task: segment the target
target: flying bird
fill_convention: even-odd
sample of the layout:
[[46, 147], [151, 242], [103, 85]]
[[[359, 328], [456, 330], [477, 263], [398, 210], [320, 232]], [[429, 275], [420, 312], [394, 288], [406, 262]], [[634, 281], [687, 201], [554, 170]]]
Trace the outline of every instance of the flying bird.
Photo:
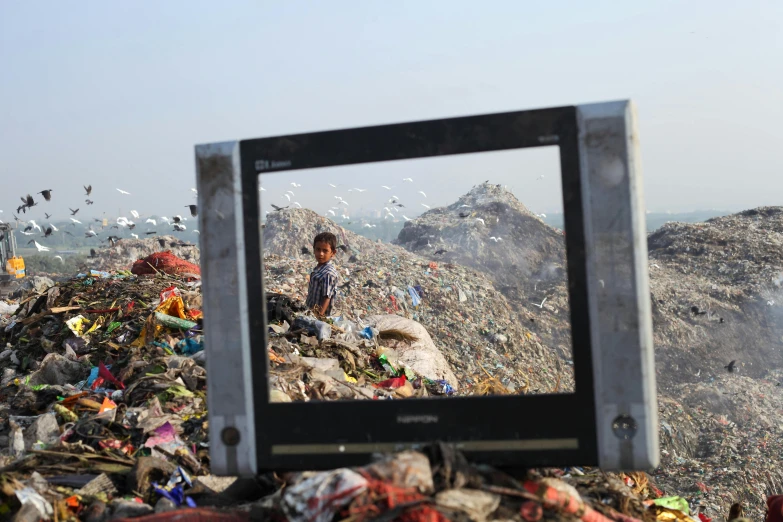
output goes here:
[[42, 230], [40, 226], [34, 220], [30, 219], [29, 222], [33, 228], [37, 229], [37, 230], [42, 232]]
[[55, 231], [55, 232], [59, 230], [58, 229], [55, 225], [51, 224], [49, 224], [49, 227]]
[[85, 191], [86, 191], [85, 195], [88, 196], [90, 196], [91, 195], [92, 187], [91, 185], [86, 185], [88, 186], [84, 186]]
[[165, 216], [160, 217], [161, 221], [165, 221], [168, 224], [170, 224], [170, 219]]
[[158, 225], [157, 224], [157, 221], [155, 219], [149, 218], [144, 222], [146, 223], [150, 223], [154, 226]]
[[298, 207], [298, 208], [302, 208], [301, 204], [297, 202], [295, 202], [292, 204]]
[[69, 207], [69, 209], [71, 212], [71, 216], [75, 216], [78, 213], [80, 209], [76, 208], [78, 209], [74, 210]]
[[276, 205], [272, 204], [271, 203], [272, 208], [276, 211], [279, 212], [283, 210], [288, 208], [288, 206], [284, 207], [280, 207]]
[[401, 216], [407, 221], [410, 221], [411, 219], [404, 215]]
[[418, 193], [422, 195], [426, 198], [427, 197], [425, 193], [422, 191], [418, 191]]
[[476, 218], [475, 222], [479, 222], [483, 225], [485, 225], [485, 223], [483, 219], [481, 218]]
[[51, 201], [51, 192], [54, 190], [50, 189], [46, 189], [48, 190], [44, 190], [38, 193], [42, 195], [46, 201]]
[[290, 203], [291, 199], [290, 195], [286, 193], [287, 194], [283, 194], [284, 198], [285, 196]]
[[289, 190], [285, 192], [289, 194], [293, 197], [295, 197], [295, 193], [294, 195], [293, 191]]
[[191, 205], [186, 205], [187, 209], [188, 207], [190, 211], [192, 217], [196, 217], [198, 214], [197, 209], [197, 205], [195, 204], [189, 204]]
[[736, 360], [733, 360], [723, 368], [727, 369], [729, 373], [733, 373], [736, 369]]
[[498, 237], [491, 236], [490, 239], [497, 243], [497, 242], [502, 241], [502, 238]]
[[69, 219], [75, 224], [82, 224], [81, 222], [72, 217]]
[[179, 215], [177, 215], [172, 218], [175, 224], [179, 223], [182, 221], [182, 217]]
[[147, 231], [146, 230], [145, 235], [153, 235], [157, 233], [156, 231]]
[[91, 199], [86, 199], [85, 202], [88, 206], [94, 204], [94, 201], [90, 200]]
[[132, 194], [128, 192], [118, 188], [116, 190], [122, 194], [126, 195], [130, 195]]
[[195, 228], [192, 232], [196, 234], [199, 234], [200, 236], [200, 231], [196, 229]]
[[181, 232], [186, 230], [186, 226], [183, 224], [174, 224], [174, 231]]
[[140, 217], [139, 214], [136, 210], [130, 210], [130, 212], [136, 220], [137, 219]]
[[93, 230], [89, 230], [85, 232], [85, 237], [87, 237], [88, 238], [97, 236], [97, 233]]
[[408, 177], [410, 178], [403, 178], [402, 182], [411, 182], [411, 183], [413, 182], [412, 178]]
[[337, 188], [337, 186], [331, 183], [328, 183], [330, 187], [335, 188]]
[[135, 239], [139, 239], [139, 236], [136, 234], [135, 233], [131, 233], [131, 236], [135, 238]]
[[447, 253], [447, 250], [443, 249], [439, 249], [434, 252], [435, 255], [441, 255]]
[[50, 251], [50, 248], [49, 248], [38, 243], [36, 242], [38, 241], [33, 241], [35, 245], [39, 252], [43, 252]]
[[355, 190], [361, 193], [366, 191], [367, 189], [354, 188], [353, 190]]
[[45, 212], [45, 219], [48, 219], [52, 216], [50, 215], [49, 214]]
[[64, 263], [64, 258], [63, 260], [62, 256], [58, 255], [57, 256], [53, 256], [58, 259], [63, 263]]
[[348, 202], [344, 200], [340, 200], [339, 203], [339, 204], [343, 204], [347, 206], [349, 206]]
[[266, 191], [266, 189], [262, 187], [260, 187], [260, 191]]
[[328, 212], [326, 213], [331, 215], [334, 216], [336, 215], [334, 211], [330, 209], [330, 210], [326, 211]]
[[28, 194], [26, 197], [22, 197], [21, 199], [26, 207], [30, 208], [37, 205], [31, 195]]
[[427, 205], [423, 203], [421, 203], [422, 206], [428, 209], [430, 209], [430, 206]]
[[542, 304], [533, 303], [533, 305], [539, 307], [539, 308], [543, 308], [543, 306], [545, 303], [547, 299], [546, 296], [541, 303]]
[[44, 236], [45, 238], [51, 236], [53, 232], [53, 228], [51, 227], [52, 226], [48, 227], [44, 233]]
[[298, 188], [301, 187], [301, 184], [297, 184], [296, 182], [292, 182], [290, 183], [294, 188]]

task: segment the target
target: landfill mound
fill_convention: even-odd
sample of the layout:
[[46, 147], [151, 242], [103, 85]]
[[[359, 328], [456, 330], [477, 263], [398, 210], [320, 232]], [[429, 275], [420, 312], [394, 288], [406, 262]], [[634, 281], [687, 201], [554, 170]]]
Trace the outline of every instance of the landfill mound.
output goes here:
[[572, 360], [569, 310], [566, 281], [565, 241], [562, 232], [544, 223], [540, 217], [529, 211], [511, 192], [500, 186], [486, 182], [475, 187], [449, 206], [435, 208], [406, 223], [395, 242], [407, 250], [433, 260], [445, 261], [473, 268], [486, 275], [520, 313], [533, 319], [528, 326], [565, 360]]
[[[516, 310], [485, 276], [473, 269], [447, 262], [438, 263], [411, 253], [400, 247], [371, 241], [347, 230], [307, 209], [291, 209], [269, 215], [264, 231], [264, 265], [267, 290], [304, 302], [307, 292], [307, 278], [315, 263], [311, 253], [303, 253], [302, 247], [309, 249], [316, 234], [325, 231], [335, 232], [340, 248], [334, 261], [341, 275], [335, 314], [354, 331], [373, 326], [372, 316], [394, 315], [408, 319], [422, 326], [448, 365], [440, 375], [451, 371], [457, 381], [447, 383], [465, 393], [542, 393], [565, 392], [573, 389], [573, 368], [545, 345], [529, 326], [535, 324], [535, 316], [526, 312]], [[394, 335], [381, 333], [377, 342], [387, 348], [395, 342]], [[286, 330], [283, 334], [289, 344], [296, 338]], [[293, 352], [293, 346], [280, 345], [279, 350]], [[401, 346], [401, 352], [409, 351], [409, 346]]]
[[762, 207], [696, 224], [668, 223], [648, 237], [655, 340], [663, 387], [680, 382], [698, 383], [726, 372], [725, 366], [735, 359], [737, 373], [765, 379], [770, 368], [783, 367], [783, 254], [783, 207]]
[[[86, 262], [88, 267], [100, 270], [117, 270], [130, 269], [133, 263], [154, 253], [165, 251], [170, 251], [177, 256], [185, 260], [198, 265], [200, 261], [200, 251], [197, 244], [185, 241], [178, 237], [167, 235], [162, 236], [152, 236], [141, 239], [124, 238], [108, 246], [101, 246], [95, 249], [95, 257], [89, 257]], [[161, 246], [160, 241], [164, 241], [164, 246]]]
[[[412, 252], [430, 256], [439, 255], [441, 259], [477, 269], [492, 276], [498, 287], [508, 295], [524, 296], [535, 287], [542, 293], [551, 284], [559, 284], [565, 277], [565, 245], [562, 232], [547, 225], [536, 215], [528, 210], [512, 193], [501, 186], [485, 182], [477, 186], [450, 205], [429, 210], [417, 218], [407, 222], [395, 242]], [[434, 254], [442, 249], [446, 252]]]

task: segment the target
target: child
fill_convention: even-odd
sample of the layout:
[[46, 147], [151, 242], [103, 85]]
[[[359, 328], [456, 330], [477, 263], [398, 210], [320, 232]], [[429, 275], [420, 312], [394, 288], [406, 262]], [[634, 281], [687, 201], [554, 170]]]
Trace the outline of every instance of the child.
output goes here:
[[318, 264], [311, 273], [306, 304], [307, 308], [314, 310], [317, 315], [327, 316], [331, 313], [337, 289], [339, 276], [338, 271], [331, 261], [335, 255], [337, 246], [337, 240], [335, 234], [324, 232], [317, 235], [313, 241], [314, 256]]

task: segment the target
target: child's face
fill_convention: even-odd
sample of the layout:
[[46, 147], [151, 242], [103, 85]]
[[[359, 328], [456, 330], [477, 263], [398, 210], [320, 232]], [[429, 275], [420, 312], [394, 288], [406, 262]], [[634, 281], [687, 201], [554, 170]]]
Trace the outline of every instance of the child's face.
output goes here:
[[323, 264], [328, 262], [334, 257], [335, 253], [329, 244], [324, 242], [318, 242], [314, 244], [314, 253], [316, 261], [320, 264]]

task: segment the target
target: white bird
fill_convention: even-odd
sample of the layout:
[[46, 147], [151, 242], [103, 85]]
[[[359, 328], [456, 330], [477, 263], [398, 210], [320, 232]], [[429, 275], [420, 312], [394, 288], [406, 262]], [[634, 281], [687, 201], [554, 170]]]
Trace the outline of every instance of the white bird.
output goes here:
[[404, 215], [401, 216], [407, 221], [410, 221], [411, 219]]
[[266, 189], [262, 187], [260, 187], [260, 191], [266, 191]]
[[425, 193], [422, 191], [418, 191], [418, 193], [422, 195], [426, 198], [427, 197]]
[[290, 183], [294, 188], [298, 188], [301, 187], [301, 184], [297, 184], [296, 182], [292, 182]]
[[52, 224], [49, 224], [49, 227], [51, 227], [53, 231], [58, 231], [58, 228]]
[[289, 194], [293, 197], [295, 197], [295, 195], [291, 190], [289, 190], [287, 191], [285, 192]]
[[295, 202], [292, 204], [298, 207], [298, 208], [302, 208], [301, 204], [297, 202]]
[[125, 217], [118, 217], [116, 221], [119, 225], [124, 227], [128, 225], [128, 219]]
[[182, 231], [186, 230], [186, 226], [185, 225], [180, 223], [180, 224], [175, 223], [174, 226], [175, 231]]
[[330, 187], [335, 188], [337, 188], [337, 186], [331, 183], [328, 183]]
[[191, 188], [191, 191], [195, 193], [196, 195], [198, 192], [199, 191], [195, 188]]
[[72, 217], [70, 218], [73, 223], [82, 224], [80, 221]]
[[342, 199], [339, 203], [339, 204], [343, 204], [347, 206], [349, 206], [348, 202], [343, 200]]
[[28, 235], [35, 235], [33, 234], [35, 233], [31, 232], [22, 231], [22, 234], [30, 236]]
[[543, 213], [538, 215], [540, 218], [545, 218], [547, 217], [546, 214]]
[[411, 182], [411, 183], [413, 182], [412, 178], [403, 178], [402, 182]]
[[135, 233], [131, 233], [131, 236], [135, 238], [135, 239], [139, 239], [139, 236], [136, 234]]
[[29, 222], [33, 227], [34, 228], [42, 232], [42, 231], [41, 227], [37, 224], [36, 224], [35, 220], [30, 219]]
[[331, 210], [328, 210], [327, 214], [329, 214], [333, 216], [337, 216], [336, 215], [334, 211], [330, 209]]
[[490, 239], [497, 243], [498, 241], [502, 241], [502, 238], [498, 237], [491, 236]]
[[393, 199], [394, 200], [399, 200], [400, 198], [395, 195], [394, 194], [389, 202], [391, 203]]
[[388, 190], [392, 190], [391, 189], [390, 187], [383, 185], [385, 186], [381, 186], [381, 188]]
[[97, 236], [97, 233], [93, 230], [88, 230], [86, 233], [86, 237], [93, 237]]
[[121, 189], [117, 188], [116, 190], [122, 194], [128, 195], [132, 195], [130, 193]]
[[338, 201], [342, 201], [342, 197], [338, 196], [334, 196]]
[[158, 225], [157, 224], [157, 221], [155, 219], [149, 218], [144, 222], [146, 223], [150, 223], [154, 226]]
[[427, 205], [423, 203], [421, 203], [422, 206], [428, 209], [430, 209], [430, 206]]
[[62, 262], [64, 263], [64, 258], [63, 260], [62, 256], [58, 255], [57, 256], [53, 256], [58, 259]]
[[547, 298], [545, 297], [541, 303], [541, 304], [532, 303], [534, 304], [532, 305], [539, 307], [539, 308], [543, 308], [544, 303], [546, 302]]
[[483, 219], [481, 218], [476, 218], [475, 222], [479, 222], [483, 225], [485, 225], [485, 223]]
[[344, 214], [341, 215], [342, 219], [350, 219], [350, 217]]
[[460, 208], [471, 208], [470, 205], [464, 204], [459, 207]]
[[168, 224], [170, 224], [170, 220], [166, 216], [162, 216], [160, 219], [163, 221], [164, 221]]
[[355, 190], [361, 193], [366, 191], [367, 189], [354, 188], [353, 190]]
[[49, 248], [38, 243], [36, 242], [38, 241], [34, 241], [34, 243], [39, 252], [43, 252], [50, 251], [50, 248]]
[[286, 193], [287, 194], [283, 194], [284, 198], [285, 196], [290, 203], [291, 199], [290, 195]]
[[372, 228], [372, 225], [370, 224], [364, 224], [363, 227], [366, 228]]
[[195, 228], [192, 232], [196, 234], [200, 234], [200, 231], [196, 229]]
[[130, 210], [130, 212], [133, 216], [134, 218], [138, 219], [140, 217], [138, 212], [135, 210]]

